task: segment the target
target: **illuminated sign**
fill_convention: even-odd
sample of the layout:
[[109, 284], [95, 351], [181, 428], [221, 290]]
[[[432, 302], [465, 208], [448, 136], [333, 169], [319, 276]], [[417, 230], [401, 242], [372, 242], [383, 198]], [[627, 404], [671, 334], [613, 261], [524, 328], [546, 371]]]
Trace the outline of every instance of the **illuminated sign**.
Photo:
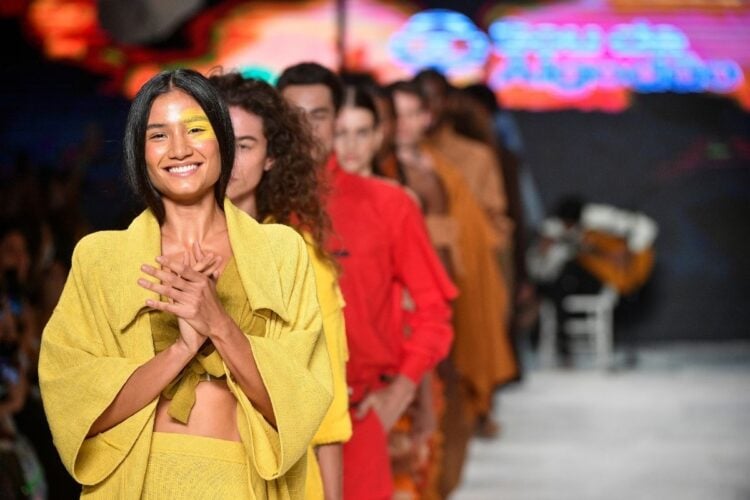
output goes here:
[[653, 25], [645, 21], [615, 25], [608, 32], [595, 25], [586, 26], [543, 24], [535, 25], [526, 22], [501, 21], [491, 24], [490, 31], [494, 51], [499, 60], [493, 69], [489, 81], [490, 86], [498, 90], [510, 84], [517, 83], [543, 87], [562, 93], [580, 93], [595, 87], [623, 87], [639, 92], [706, 92], [727, 93], [737, 89], [744, 79], [743, 72], [736, 62], [729, 60], [704, 60], [690, 49], [689, 41], [683, 32], [674, 26], [664, 24]]
[[347, 0], [346, 5], [346, 29], [342, 53], [336, 43], [336, 3], [332, 0], [299, 0], [295, 1], [237, 0], [222, 2], [202, 12], [183, 28], [187, 42], [184, 49], [165, 49], [120, 44], [110, 39], [98, 22], [98, 8], [96, 0], [31, 0], [22, 21], [50, 58], [68, 60], [107, 76], [107, 89], [133, 96], [146, 80], [164, 68], [183, 66], [206, 72], [217, 66], [272, 81], [285, 67], [308, 59], [328, 66], [371, 72], [381, 84], [409, 77], [424, 67], [436, 67], [457, 84], [487, 81], [505, 107], [531, 110], [578, 109], [616, 112], [628, 108], [632, 92], [712, 92], [731, 97], [750, 111], [750, 4], [737, 0], [584, 0], [528, 2], [510, 8], [506, 2], [498, 2], [485, 11], [487, 32], [461, 13], [443, 9], [417, 11], [417, 3], [374, 0]]
[[490, 47], [488, 37], [467, 17], [462, 14], [447, 10], [437, 9], [421, 12], [411, 17], [401, 30], [395, 33], [390, 39], [389, 46], [394, 59], [413, 69], [419, 69], [428, 66], [447, 72], [461, 72], [481, 68], [485, 63]]
[[489, 46], [483, 32], [466, 17], [447, 10], [428, 10], [413, 16], [391, 41], [392, 56], [401, 64], [414, 68], [435, 67], [460, 80], [470, 76], [466, 74], [471, 68], [483, 67], [488, 85], [494, 89], [507, 106], [540, 109], [567, 107], [577, 101], [580, 107], [616, 111], [627, 106], [626, 92], [711, 92], [723, 94], [733, 93], [746, 83], [743, 69], [734, 59], [704, 57], [692, 48], [688, 35], [676, 25], [640, 19], [606, 25], [526, 21], [518, 18], [504, 18], [489, 25]]

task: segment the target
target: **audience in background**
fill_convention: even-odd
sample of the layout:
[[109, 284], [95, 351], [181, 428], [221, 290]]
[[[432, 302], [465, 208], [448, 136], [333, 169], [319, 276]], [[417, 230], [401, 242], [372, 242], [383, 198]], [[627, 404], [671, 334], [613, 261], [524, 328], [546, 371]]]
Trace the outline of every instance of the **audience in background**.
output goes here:
[[20, 154], [0, 185], [0, 314], [0, 450], [0, 498], [32, 498], [69, 499], [79, 495], [80, 489], [65, 470], [54, 448], [39, 394], [37, 368], [41, 332], [56, 305], [66, 279], [73, 245], [89, 230], [81, 211], [82, 176], [75, 173], [68, 156], [62, 156], [56, 169], [39, 168], [28, 155]]

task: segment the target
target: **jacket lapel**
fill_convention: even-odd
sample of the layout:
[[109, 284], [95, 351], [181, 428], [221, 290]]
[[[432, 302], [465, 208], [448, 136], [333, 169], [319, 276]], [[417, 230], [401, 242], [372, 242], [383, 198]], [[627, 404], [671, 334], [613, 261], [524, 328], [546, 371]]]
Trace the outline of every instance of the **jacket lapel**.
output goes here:
[[[266, 233], [260, 224], [225, 198], [224, 206], [229, 238], [243, 288], [253, 310], [267, 309], [273, 311], [286, 323], [290, 320], [284, 299], [276, 256]], [[145, 299], [159, 300], [158, 294], [145, 290], [136, 283], [144, 274], [139, 267], [146, 263], [156, 266], [155, 257], [161, 254], [161, 234], [157, 220], [150, 210], [144, 210], [130, 225], [124, 233], [122, 248], [112, 248], [114, 266], [107, 278], [107, 287], [113, 287], [104, 296], [119, 297], [120, 303], [113, 305], [118, 314], [116, 326], [122, 333], [143, 312], [147, 310]]]

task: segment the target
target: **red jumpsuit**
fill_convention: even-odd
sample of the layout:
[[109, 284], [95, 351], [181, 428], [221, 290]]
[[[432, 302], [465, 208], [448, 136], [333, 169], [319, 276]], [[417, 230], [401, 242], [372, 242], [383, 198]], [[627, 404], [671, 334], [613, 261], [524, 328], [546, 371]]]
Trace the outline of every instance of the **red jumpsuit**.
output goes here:
[[[430, 242], [420, 210], [409, 196], [399, 187], [385, 181], [345, 173], [332, 156], [327, 165], [331, 190], [326, 204], [334, 229], [326, 247], [337, 259], [341, 267], [340, 285], [346, 304], [344, 309], [350, 358], [347, 367], [347, 380], [351, 391], [350, 400], [353, 408], [369, 392], [383, 387], [389, 378], [399, 374], [406, 376], [418, 384], [422, 376], [448, 355], [453, 335], [449, 302], [457, 294]], [[360, 421], [352, 415], [353, 433], [351, 440], [344, 445], [344, 498], [349, 499], [391, 499], [393, 489], [386, 434], [375, 414], [371, 412]], [[402, 307], [402, 293], [406, 288], [415, 306], [409, 318], [410, 335], [404, 335], [404, 315]]]

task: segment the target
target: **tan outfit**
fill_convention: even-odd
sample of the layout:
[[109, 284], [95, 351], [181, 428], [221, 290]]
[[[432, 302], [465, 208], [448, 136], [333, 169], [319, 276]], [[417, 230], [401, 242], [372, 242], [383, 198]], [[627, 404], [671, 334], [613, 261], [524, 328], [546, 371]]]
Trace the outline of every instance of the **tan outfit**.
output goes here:
[[426, 152], [432, 156], [435, 170], [440, 177], [448, 195], [451, 216], [456, 222], [458, 229], [457, 245], [462, 261], [461, 272], [454, 277], [460, 292], [454, 303], [454, 318], [455, 338], [451, 358], [452, 366], [442, 375], [446, 386], [446, 409], [443, 421], [444, 451], [441, 482], [441, 492], [446, 496], [459, 482], [467, 445], [478, 417], [490, 411], [494, 388], [516, 377], [517, 367], [507, 328], [509, 296], [495, 253], [498, 243], [497, 233], [487, 215], [482, 209], [458, 169], [432, 148], [426, 147]]
[[498, 233], [499, 239], [499, 248], [504, 249], [509, 245], [513, 229], [513, 223], [507, 215], [507, 199], [505, 193], [505, 188], [497, 156], [491, 148], [480, 142], [462, 136], [453, 131], [451, 127], [446, 125], [435, 132], [427, 143], [435, 152], [439, 153], [461, 173], [466, 183], [481, 207], [486, 212]]

